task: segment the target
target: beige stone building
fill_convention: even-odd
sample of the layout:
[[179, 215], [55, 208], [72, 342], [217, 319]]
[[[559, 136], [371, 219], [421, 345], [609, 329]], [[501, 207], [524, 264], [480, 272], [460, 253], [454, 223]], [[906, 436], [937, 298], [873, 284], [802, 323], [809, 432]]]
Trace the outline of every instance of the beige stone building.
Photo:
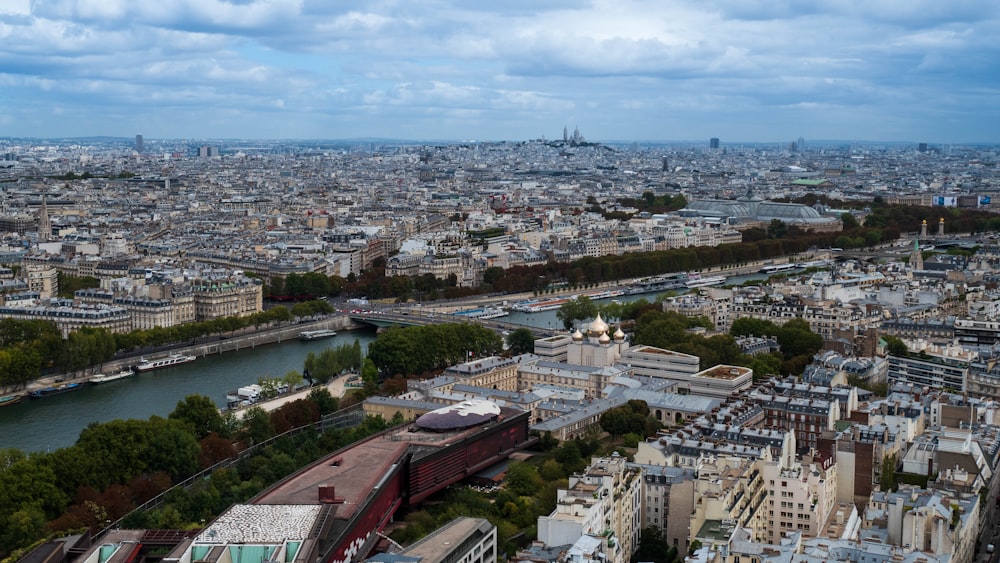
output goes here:
[[259, 281], [249, 278], [232, 278], [223, 280], [197, 280], [191, 283], [191, 291], [194, 297], [195, 320], [203, 321], [227, 317], [245, 317], [262, 310], [262, 286]]
[[455, 377], [463, 384], [489, 389], [507, 391], [518, 391], [518, 370], [519, 362], [513, 358], [504, 358], [492, 356], [456, 365], [445, 370], [443, 375]]
[[638, 547], [641, 528], [642, 469], [627, 465], [626, 460], [616, 453], [608, 458], [595, 458], [584, 472], [570, 477], [567, 489], [559, 489], [556, 507], [550, 515], [538, 517], [538, 539], [549, 547], [574, 544], [582, 535], [600, 539], [605, 561], [612, 563], [627, 563]]
[[32, 265], [26, 265], [24, 269], [24, 276], [28, 285], [28, 290], [38, 292], [41, 299], [47, 299], [56, 296], [59, 290], [58, 277], [56, 268], [50, 266]]

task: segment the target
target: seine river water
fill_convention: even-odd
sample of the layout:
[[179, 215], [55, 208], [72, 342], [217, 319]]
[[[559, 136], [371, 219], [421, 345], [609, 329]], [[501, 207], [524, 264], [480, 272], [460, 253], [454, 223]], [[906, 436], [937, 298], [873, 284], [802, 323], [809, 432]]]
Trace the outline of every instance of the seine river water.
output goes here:
[[187, 396], [197, 394], [209, 397], [220, 407], [226, 406], [226, 392], [257, 382], [262, 376], [281, 377], [291, 370], [301, 372], [308, 353], [359, 341], [364, 352], [375, 337], [374, 330], [341, 331], [333, 338], [307, 342], [292, 340], [224, 354], [201, 357], [195, 362], [136, 375], [127, 379], [99, 385], [84, 385], [83, 389], [62, 395], [34, 400], [25, 399], [18, 404], [0, 408], [0, 449], [15, 448], [28, 452], [52, 450], [73, 445], [82, 429], [91, 423], [122, 419], [147, 419], [152, 415], [166, 416]]
[[[24, 400], [19, 404], [0, 408], [0, 449], [15, 448], [28, 452], [47, 451], [70, 446], [75, 442], [81, 430], [91, 423], [122, 419], [147, 419], [152, 415], [167, 416], [182, 399], [193, 394], [206, 395], [221, 407], [226, 405], [226, 392], [257, 382], [262, 376], [280, 377], [292, 370], [301, 372], [304, 360], [308, 353], [359, 341], [364, 351], [375, 338], [374, 330], [344, 331], [330, 339], [308, 342], [294, 340], [218, 355], [200, 357], [196, 362], [137, 375], [128, 379], [100, 385], [85, 385], [82, 390], [38, 400]], [[536, 313], [513, 312], [501, 320], [558, 331], [563, 327], [554, 310]], [[640, 299], [655, 300], [656, 294], [623, 295], [616, 298], [627, 303]], [[752, 274], [728, 278], [731, 284], [766, 277]]]

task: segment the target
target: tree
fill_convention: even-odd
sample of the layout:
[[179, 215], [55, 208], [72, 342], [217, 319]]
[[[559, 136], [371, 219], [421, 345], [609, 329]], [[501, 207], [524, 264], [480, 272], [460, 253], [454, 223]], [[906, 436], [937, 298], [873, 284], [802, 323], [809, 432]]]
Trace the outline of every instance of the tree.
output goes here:
[[822, 346], [822, 337], [812, 332], [808, 324], [805, 320], [797, 318], [789, 321], [777, 329], [776, 335], [777, 340], [786, 359], [802, 355], [810, 357], [818, 352]]
[[598, 312], [596, 304], [590, 300], [588, 296], [581, 296], [562, 304], [556, 313], [557, 318], [563, 323], [564, 328], [568, 330], [574, 326], [574, 322], [594, 318]]
[[782, 359], [777, 355], [773, 354], [759, 354], [755, 356], [754, 355], [749, 367], [753, 370], [753, 377], [755, 382], [781, 374]]
[[784, 222], [778, 219], [772, 219], [767, 228], [767, 233], [768, 237], [773, 239], [782, 238], [788, 233], [788, 225]]
[[544, 481], [549, 482], [567, 477], [566, 476], [565, 470], [559, 462], [553, 459], [548, 459], [539, 470], [539, 475]]
[[674, 558], [669, 556], [670, 547], [660, 528], [656, 526], [649, 526], [641, 530], [639, 544], [636, 552], [631, 561], [640, 562], [672, 563]]
[[891, 355], [899, 357], [906, 356], [908, 352], [908, 349], [904, 342], [899, 338], [895, 336], [888, 335], [883, 337], [885, 339], [887, 346], [886, 345], [887, 352]]
[[0, 515], [0, 553], [9, 553], [14, 547], [28, 545], [38, 538], [44, 536], [46, 520], [45, 515], [42, 510], [35, 505], [28, 505], [4, 517]]
[[319, 410], [320, 416], [335, 412], [338, 408], [338, 399], [332, 396], [327, 387], [319, 387], [311, 390], [307, 396], [307, 399], [315, 403]]
[[519, 461], [514, 461], [509, 464], [506, 476], [504, 482], [507, 488], [516, 495], [521, 496], [530, 496], [542, 488], [544, 482], [535, 467], [527, 463]]
[[776, 332], [777, 327], [769, 321], [748, 317], [742, 317], [734, 320], [730, 329], [730, 333], [734, 336], [756, 336], [761, 337], [770, 335], [773, 336]]
[[505, 273], [504, 269], [496, 266], [491, 266], [486, 269], [483, 274], [483, 283], [492, 286], [504, 277]]
[[254, 445], [264, 441], [270, 438], [274, 435], [274, 429], [268, 413], [259, 406], [252, 406], [244, 413], [242, 429], [239, 436], [249, 445]]
[[213, 433], [222, 434], [224, 430], [223, 419], [212, 399], [202, 395], [189, 395], [183, 400], [177, 403], [176, 407], [167, 417], [172, 420], [178, 420], [188, 424], [199, 440]]
[[535, 338], [530, 329], [524, 328], [518, 328], [507, 335], [507, 342], [509, 349], [512, 354], [519, 354], [530, 353], [534, 351], [534, 342]]
[[896, 454], [884, 456], [881, 464], [880, 485], [880, 490], [886, 492], [895, 491], [897, 487], [895, 472], [896, 470]]

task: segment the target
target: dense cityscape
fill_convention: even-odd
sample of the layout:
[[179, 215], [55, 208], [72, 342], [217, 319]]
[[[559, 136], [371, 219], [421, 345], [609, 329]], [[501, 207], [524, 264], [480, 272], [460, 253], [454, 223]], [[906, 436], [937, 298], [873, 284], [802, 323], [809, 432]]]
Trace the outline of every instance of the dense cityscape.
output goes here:
[[[366, 361], [356, 345], [307, 362], [303, 374], [263, 395], [301, 388], [318, 407], [262, 407], [260, 386], [233, 397], [249, 407], [241, 424], [194, 395], [166, 419], [151, 417], [149, 436], [171, 436], [174, 462], [144, 449], [129, 475], [123, 449], [81, 450], [140, 430], [136, 420], [88, 427], [75, 447], [44, 455], [4, 450], [1, 497], [2, 553], [27, 561], [84, 562], [445, 561], [602, 562], [655, 561], [993, 561], [1000, 464], [1000, 241], [1000, 177], [997, 146], [791, 141], [784, 143], [598, 143], [567, 127], [548, 141], [436, 143], [122, 139], [0, 139], [0, 405], [10, 406], [148, 370], [197, 360], [199, 338], [246, 338], [278, 329], [316, 339], [369, 324], [390, 328], [369, 346]], [[193, 475], [220, 480], [228, 463], [256, 482], [208, 502]], [[291, 447], [284, 470], [238, 464], [249, 452]], [[503, 324], [504, 316], [557, 309], [563, 328]], [[101, 455], [119, 463], [119, 472], [89, 483], [67, 467], [70, 458], [96, 476]], [[320, 428], [321, 444], [266, 445], [300, 429]], [[168, 481], [145, 489], [166, 495], [136, 495], [136, 479], [162, 467]], [[343, 377], [358, 383], [332, 397], [304, 385]], [[171, 353], [136, 366], [136, 353], [155, 343], [177, 345]]]

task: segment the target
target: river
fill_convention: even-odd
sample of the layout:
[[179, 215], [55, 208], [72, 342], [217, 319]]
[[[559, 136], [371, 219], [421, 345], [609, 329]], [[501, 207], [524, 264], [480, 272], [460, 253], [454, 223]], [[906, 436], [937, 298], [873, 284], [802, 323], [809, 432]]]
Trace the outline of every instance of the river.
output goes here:
[[[0, 449], [15, 448], [28, 452], [53, 450], [73, 445], [82, 429], [92, 422], [105, 422], [117, 419], [147, 419], [152, 415], [167, 416], [182, 399], [193, 394], [208, 395], [220, 408], [226, 405], [226, 393], [239, 387], [255, 383], [262, 377], [281, 377], [291, 370], [301, 372], [305, 355], [359, 340], [364, 352], [375, 337], [374, 330], [343, 331], [333, 338], [309, 342], [294, 340], [218, 355], [205, 356], [192, 363], [140, 374], [128, 379], [99, 385], [84, 385], [83, 389], [62, 395], [35, 400], [25, 399], [18, 404], [0, 408]], [[535, 327], [561, 331], [562, 324], [556, 316], [556, 310], [535, 313], [513, 312], [501, 320]], [[623, 303], [641, 299], [655, 300], [657, 293], [618, 296]], [[738, 284], [748, 280], [767, 278], [759, 274], [729, 277], [729, 283]]]
[[[556, 316], [557, 310], [552, 310], [533, 313], [529, 313], [517, 311], [513, 311], [508, 315], [497, 320], [544, 329], [557, 330], [562, 330], [562, 323]], [[644, 299], [651, 302], [655, 301], [658, 295], [666, 292], [655, 292], [641, 294], [623, 295], [612, 299], [624, 302], [632, 302]], [[739, 285], [752, 280], [765, 280], [768, 276], [758, 273], [727, 277], [727, 285]], [[598, 304], [609, 302], [612, 298], [594, 300]], [[673, 290], [675, 294], [684, 294], [688, 289]]]
[[374, 330], [341, 331], [333, 338], [307, 342], [293, 340], [224, 354], [201, 357], [195, 362], [136, 375], [127, 379], [99, 385], [84, 385], [82, 390], [37, 400], [24, 399], [18, 404], [0, 408], [0, 449], [15, 448], [28, 452], [47, 451], [70, 446], [75, 442], [81, 430], [91, 423], [122, 419], [146, 419], [154, 415], [166, 417], [182, 399], [190, 395], [197, 394], [210, 397], [220, 408], [226, 406], [226, 393], [239, 387], [255, 383], [262, 377], [282, 377], [289, 371], [302, 371], [304, 361], [308, 353], [359, 341], [364, 352], [375, 337]]

